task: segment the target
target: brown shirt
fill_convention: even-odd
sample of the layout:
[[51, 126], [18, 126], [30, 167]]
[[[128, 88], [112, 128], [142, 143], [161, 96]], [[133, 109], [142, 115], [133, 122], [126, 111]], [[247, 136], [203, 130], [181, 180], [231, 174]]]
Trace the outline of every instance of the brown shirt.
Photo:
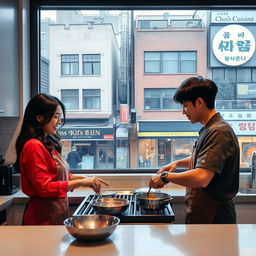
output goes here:
[[195, 168], [204, 168], [216, 172], [216, 174], [208, 185], [204, 190], [210, 197], [218, 201], [226, 201], [232, 199], [237, 193], [239, 186], [239, 144], [231, 126], [223, 119], [219, 113], [217, 113], [209, 120], [205, 127], [200, 130], [198, 139], [196, 141], [192, 156], [192, 160], [190, 169]]

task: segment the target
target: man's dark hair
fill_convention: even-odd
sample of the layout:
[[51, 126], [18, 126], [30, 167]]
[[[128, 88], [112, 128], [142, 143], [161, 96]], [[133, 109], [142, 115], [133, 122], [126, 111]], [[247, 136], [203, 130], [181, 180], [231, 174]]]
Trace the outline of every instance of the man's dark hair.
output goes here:
[[192, 102], [194, 106], [195, 105], [195, 101], [200, 97], [205, 101], [206, 105], [209, 109], [213, 109], [214, 108], [215, 98], [218, 91], [218, 89], [216, 85], [213, 81], [208, 79], [204, 79], [201, 75], [197, 77], [192, 77], [187, 79], [183, 82], [182, 83], [175, 93], [173, 97], [174, 101], [181, 104], [187, 101], [188, 101]]

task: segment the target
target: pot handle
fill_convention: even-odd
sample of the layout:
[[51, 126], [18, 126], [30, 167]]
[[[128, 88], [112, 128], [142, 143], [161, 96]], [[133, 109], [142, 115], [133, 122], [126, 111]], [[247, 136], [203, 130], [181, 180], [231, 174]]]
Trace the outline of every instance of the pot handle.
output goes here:
[[161, 198], [161, 202], [166, 203], [172, 203], [170, 202], [174, 199], [171, 197], [170, 198], [162, 199]]

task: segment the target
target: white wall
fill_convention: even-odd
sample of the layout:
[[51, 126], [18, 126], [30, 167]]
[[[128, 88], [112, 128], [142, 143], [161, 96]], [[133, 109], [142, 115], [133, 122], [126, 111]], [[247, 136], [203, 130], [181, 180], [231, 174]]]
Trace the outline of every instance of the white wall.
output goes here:
[[[113, 101], [112, 97], [113, 77], [114, 70], [117, 70], [117, 56], [116, 51], [118, 51], [117, 44], [115, 48], [113, 47], [114, 35], [111, 24], [95, 25], [90, 29], [87, 25], [82, 24], [80, 25], [74, 25], [70, 24], [69, 28], [65, 28], [64, 25], [50, 25], [49, 29], [50, 33], [49, 33], [50, 79], [50, 93], [60, 97], [60, 89], [101, 89], [101, 113], [107, 114], [111, 114]], [[100, 76], [86, 76], [82, 74], [82, 54], [101, 54], [101, 72]], [[75, 76], [61, 76], [61, 54], [79, 54], [79, 75]], [[82, 96], [80, 92], [80, 102]], [[80, 103], [80, 109], [82, 108]]]

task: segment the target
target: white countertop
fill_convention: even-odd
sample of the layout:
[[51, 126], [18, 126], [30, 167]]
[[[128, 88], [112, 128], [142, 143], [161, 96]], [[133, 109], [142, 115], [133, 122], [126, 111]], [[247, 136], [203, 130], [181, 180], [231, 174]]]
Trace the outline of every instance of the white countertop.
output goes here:
[[256, 225], [252, 224], [228, 225], [184, 225], [180, 224], [158, 225], [122, 225], [118, 226], [114, 233], [106, 240], [102, 242], [90, 243], [83, 243], [76, 240], [69, 234], [64, 226], [0, 226], [0, 255], [23, 256], [33, 255], [40, 256], [59, 256], [63, 255], [68, 256], [84, 255], [107, 256], [154, 256], [158, 255], [163, 256], [227, 256], [254, 256], [256, 252]]

